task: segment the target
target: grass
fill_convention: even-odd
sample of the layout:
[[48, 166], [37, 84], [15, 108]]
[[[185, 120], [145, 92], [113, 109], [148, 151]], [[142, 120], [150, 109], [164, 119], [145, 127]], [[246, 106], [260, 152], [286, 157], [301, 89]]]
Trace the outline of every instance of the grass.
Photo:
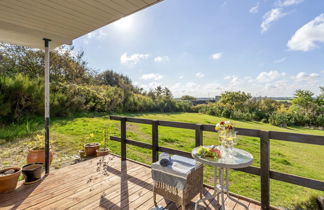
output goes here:
[[[78, 150], [82, 149], [83, 144], [90, 141], [95, 141], [103, 143], [102, 135], [102, 131], [108, 128], [111, 135], [120, 136], [119, 129], [119, 122], [109, 120], [107, 116], [88, 115], [84, 116], [81, 115], [76, 117], [53, 119], [51, 123], [51, 144], [55, 154], [52, 166], [58, 168], [73, 161], [78, 156]], [[271, 140], [270, 148], [271, 152], [270, 166], [272, 170], [296, 175], [324, 181], [324, 168], [322, 160], [324, 159], [324, 147], [320, 146], [281, 141], [275, 140]], [[20, 166], [24, 164], [28, 150], [36, 143], [31, 138], [37, 133], [43, 133], [39, 126], [42, 126], [42, 120], [36, 121], [28, 129], [23, 125], [11, 125], [7, 127], [0, 127], [0, 168], [8, 166], [16, 165]], [[297, 205], [303, 206], [307, 206], [309, 201], [320, 195], [324, 196], [323, 192], [310, 189], [282, 182], [271, 180], [271, 204], [277, 206], [282, 206], [292, 208]], [[194, 142], [195, 134], [193, 130], [164, 127], [159, 127], [159, 144], [162, 146], [190, 152], [194, 146]], [[260, 177], [236, 171], [231, 171], [230, 174], [231, 191], [260, 201]], [[166, 114], [128, 114], [128, 116], [144, 118], [195, 123], [214, 124], [225, 119], [203, 114], [189, 113], [168, 113]], [[249, 122], [232, 120], [236, 127], [267, 130], [302, 133], [317, 135], [324, 135], [324, 131], [320, 130], [312, 130], [300, 127], [294, 127], [282, 128], [259, 122]], [[151, 143], [151, 126], [132, 123], [127, 123], [127, 138], [147, 143]], [[237, 147], [248, 151], [255, 157], [254, 166], [260, 167], [260, 163], [259, 138], [239, 136], [239, 142]], [[149, 150], [128, 145], [127, 148], [127, 157], [139, 161], [149, 164], [151, 163], [151, 153]], [[210, 132], [204, 132], [204, 145], [218, 144], [217, 134]], [[209, 167], [205, 167], [205, 182], [212, 184], [212, 169]], [[109, 147], [115, 153], [120, 155], [120, 143], [109, 141]], [[90, 132], [96, 136], [92, 139], [89, 136]], [[5, 135], [1, 134], [2, 130], [7, 130]]]

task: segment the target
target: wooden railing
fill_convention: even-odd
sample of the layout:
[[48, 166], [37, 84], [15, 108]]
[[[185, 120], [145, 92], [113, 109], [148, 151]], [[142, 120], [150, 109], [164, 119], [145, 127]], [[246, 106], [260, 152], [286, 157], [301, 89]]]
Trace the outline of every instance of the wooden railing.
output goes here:
[[[252, 174], [261, 176], [261, 207], [265, 210], [270, 209], [270, 178], [276, 180], [314, 189], [324, 191], [324, 182], [317, 180], [302, 177], [270, 170], [270, 139], [318, 145], [324, 145], [324, 136], [320, 136], [294, 133], [271, 131], [267, 131], [241, 128], [236, 128], [239, 134], [240, 135], [260, 138], [260, 167], [248, 166], [250, 167], [239, 169], [234, 169]], [[126, 160], [126, 144], [132, 145], [152, 150], [152, 162], [158, 161], [158, 152], [166, 152], [172, 154], [183, 155], [181, 156], [191, 157], [191, 153], [187, 152], [159, 146], [158, 127], [163, 126], [195, 130], [195, 145], [198, 146], [203, 145], [203, 131], [215, 132], [215, 125], [207, 125], [178, 122], [145, 119], [117, 116], [110, 116], [110, 120], [117, 120], [121, 122], [121, 137], [111, 136], [110, 139], [116, 141], [121, 142], [121, 156], [122, 160]], [[152, 144], [149, 144], [132, 140], [126, 138], [126, 122], [129, 122], [152, 125]]]

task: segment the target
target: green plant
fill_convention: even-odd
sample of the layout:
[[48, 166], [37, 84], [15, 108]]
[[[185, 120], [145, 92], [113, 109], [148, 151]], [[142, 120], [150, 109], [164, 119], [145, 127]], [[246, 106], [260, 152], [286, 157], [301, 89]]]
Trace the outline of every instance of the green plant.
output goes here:
[[43, 135], [38, 135], [37, 133], [37, 135], [33, 137], [32, 143], [33, 147], [32, 150], [44, 150], [45, 148], [45, 139]]
[[269, 122], [274, 125], [280, 126], [284, 126], [289, 124], [289, 121], [288, 114], [284, 112], [277, 112], [270, 115]]

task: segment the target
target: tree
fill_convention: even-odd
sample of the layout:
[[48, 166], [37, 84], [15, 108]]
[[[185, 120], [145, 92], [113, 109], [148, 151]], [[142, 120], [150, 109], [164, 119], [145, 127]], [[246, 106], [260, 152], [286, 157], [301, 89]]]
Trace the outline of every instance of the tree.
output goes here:
[[107, 85], [115, 87], [130, 86], [132, 86], [132, 83], [129, 77], [117, 73], [112, 70], [107, 70], [101, 73], [96, 76], [96, 79], [99, 85]]
[[168, 98], [172, 98], [172, 92], [170, 90], [170, 88], [169, 90], [166, 86], [163, 90], [163, 92], [164, 96]]
[[314, 104], [314, 99], [313, 97], [314, 93], [312, 92], [311, 91], [298, 89], [295, 93], [292, 102], [295, 105], [297, 105], [307, 110], [308, 108], [309, 110], [310, 106]]
[[161, 86], [157, 86], [155, 89], [155, 94], [157, 97], [162, 96], [163, 92], [163, 88]]
[[321, 91], [319, 96], [317, 98], [317, 102], [319, 106], [324, 106], [324, 87], [320, 87], [320, 91]]
[[196, 100], [196, 98], [192, 96], [188, 95], [185, 95], [181, 97], [181, 100], [190, 100], [188, 101]]
[[235, 92], [229, 91], [227, 91], [223, 93], [222, 92], [221, 97], [219, 103], [232, 106], [233, 108], [237, 109], [241, 107], [246, 102], [253, 97], [248, 93], [243, 92], [239, 91]]
[[[23, 47], [9, 44], [0, 44], [0, 75], [13, 77], [17, 74], [22, 74], [32, 78], [43, 77], [44, 73], [44, 51], [32, 49], [27, 47]], [[61, 47], [51, 52], [50, 59], [50, 64], [51, 82], [58, 82], [79, 83], [77, 84], [86, 83], [90, 83], [94, 72], [89, 68], [87, 66], [87, 62], [83, 58], [84, 53], [82, 51], [75, 54], [73, 46], [71, 48]]]

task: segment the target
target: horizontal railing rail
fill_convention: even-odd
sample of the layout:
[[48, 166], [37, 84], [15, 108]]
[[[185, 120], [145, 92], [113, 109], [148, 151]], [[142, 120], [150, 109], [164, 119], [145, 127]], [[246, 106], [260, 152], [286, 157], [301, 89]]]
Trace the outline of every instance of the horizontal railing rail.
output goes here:
[[[261, 177], [261, 205], [262, 209], [270, 209], [270, 179], [281, 181], [313, 189], [324, 191], [324, 182], [317, 180], [270, 170], [270, 139], [302, 143], [320, 145], [324, 145], [324, 136], [292, 133], [273, 131], [266, 131], [254, 129], [234, 128], [238, 131], [239, 135], [253, 137], [260, 137], [260, 168], [252, 166], [235, 170], [257, 175]], [[158, 152], [166, 152], [171, 154], [175, 154], [187, 157], [192, 157], [191, 153], [179, 150], [159, 146], [158, 135], [158, 127], [162, 126], [186, 129], [195, 130], [195, 145], [198, 146], [203, 145], [203, 131], [212, 132], [217, 132], [214, 125], [198, 124], [179, 122], [174, 122], [168, 121], [137, 118], [117, 116], [110, 116], [110, 120], [117, 120], [121, 122], [121, 137], [111, 136], [110, 139], [114, 141], [121, 142], [121, 156], [122, 160], [126, 160], [126, 144], [148, 149], [152, 151], [152, 162], [158, 161]], [[145, 143], [128, 139], [126, 137], [126, 122], [129, 122], [143, 124], [152, 125], [152, 144]]]

